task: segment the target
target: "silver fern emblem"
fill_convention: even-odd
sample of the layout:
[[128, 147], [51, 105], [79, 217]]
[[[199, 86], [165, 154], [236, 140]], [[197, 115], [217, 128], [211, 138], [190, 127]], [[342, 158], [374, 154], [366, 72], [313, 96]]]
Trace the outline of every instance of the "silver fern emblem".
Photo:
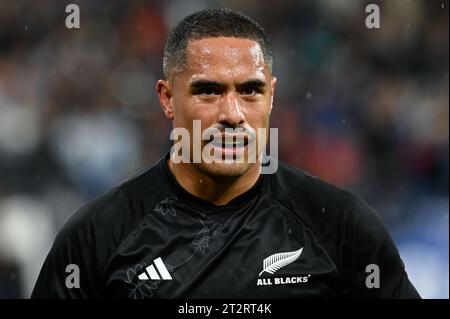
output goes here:
[[263, 260], [263, 270], [259, 273], [259, 277], [260, 275], [265, 272], [272, 274], [282, 268], [297, 260], [300, 256], [302, 252], [303, 247], [296, 251], [277, 253], [272, 255], [268, 257]]

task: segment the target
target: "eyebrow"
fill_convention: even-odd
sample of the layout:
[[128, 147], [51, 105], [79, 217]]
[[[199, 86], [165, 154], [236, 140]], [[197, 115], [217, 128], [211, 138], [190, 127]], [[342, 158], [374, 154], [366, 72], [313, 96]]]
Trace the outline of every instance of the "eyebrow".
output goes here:
[[[190, 83], [190, 88], [193, 89], [209, 87], [226, 87], [226, 84], [220, 82], [208, 80], [196, 80]], [[249, 87], [247, 86], [256, 87], [261, 87], [261, 88], [266, 86], [265, 82], [259, 79], [250, 79], [250, 80], [240, 83], [237, 84], [237, 87]]]
[[223, 83], [217, 82], [218, 81], [202, 80], [196, 80], [190, 83], [190, 88], [193, 89], [209, 87], [223, 87], [227, 86]]
[[238, 83], [237, 86], [239, 88], [247, 87], [258, 88], [264, 88], [266, 85], [267, 84], [263, 81], [259, 79], [251, 79], [242, 83]]

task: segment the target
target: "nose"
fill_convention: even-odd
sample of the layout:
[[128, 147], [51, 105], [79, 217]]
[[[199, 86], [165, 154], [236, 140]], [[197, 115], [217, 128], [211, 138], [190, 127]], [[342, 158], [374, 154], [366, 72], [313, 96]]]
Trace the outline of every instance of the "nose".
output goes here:
[[241, 102], [237, 96], [236, 97], [236, 92], [229, 92], [224, 98], [224, 103], [220, 106], [219, 121], [220, 124], [230, 127], [238, 127], [243, 124], [244, 124], [245, 120], [244, 114], [242, 108]]

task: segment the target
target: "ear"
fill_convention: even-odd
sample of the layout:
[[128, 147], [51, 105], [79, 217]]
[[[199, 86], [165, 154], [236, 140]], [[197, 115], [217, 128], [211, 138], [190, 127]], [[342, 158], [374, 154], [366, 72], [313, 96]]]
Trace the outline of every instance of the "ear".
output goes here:
[[157, 84], [156, 85], [156, 91], [158, 95], [161, 107], [165, 115], [168, 119], [173, 120], [174, 116], [174, 113], [172, 99], [172, 92], [171, 87], [169, 81], [163, 80], [158, 80]]
[[271, 101], [269, 114], [271, 113], [273, 106], [273, 102], [275, 90], [277, 79], [276, 77], [272, 76], [271, 83]]

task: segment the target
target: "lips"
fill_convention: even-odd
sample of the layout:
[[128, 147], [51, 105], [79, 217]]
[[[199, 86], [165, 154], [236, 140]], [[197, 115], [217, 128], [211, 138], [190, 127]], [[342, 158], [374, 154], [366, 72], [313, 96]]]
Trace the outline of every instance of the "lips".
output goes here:
[[241, 148], [245, 147], [249, 142], [249, 137], [246, 135], [241, 134], [239, 135], [234, 134], [232, 135], [228, 134], [225, 134], [221, 135], [217, 135], [212, 137], [208, 142], [212, 144], [215, 147], [225, 148], [226, 149]]

